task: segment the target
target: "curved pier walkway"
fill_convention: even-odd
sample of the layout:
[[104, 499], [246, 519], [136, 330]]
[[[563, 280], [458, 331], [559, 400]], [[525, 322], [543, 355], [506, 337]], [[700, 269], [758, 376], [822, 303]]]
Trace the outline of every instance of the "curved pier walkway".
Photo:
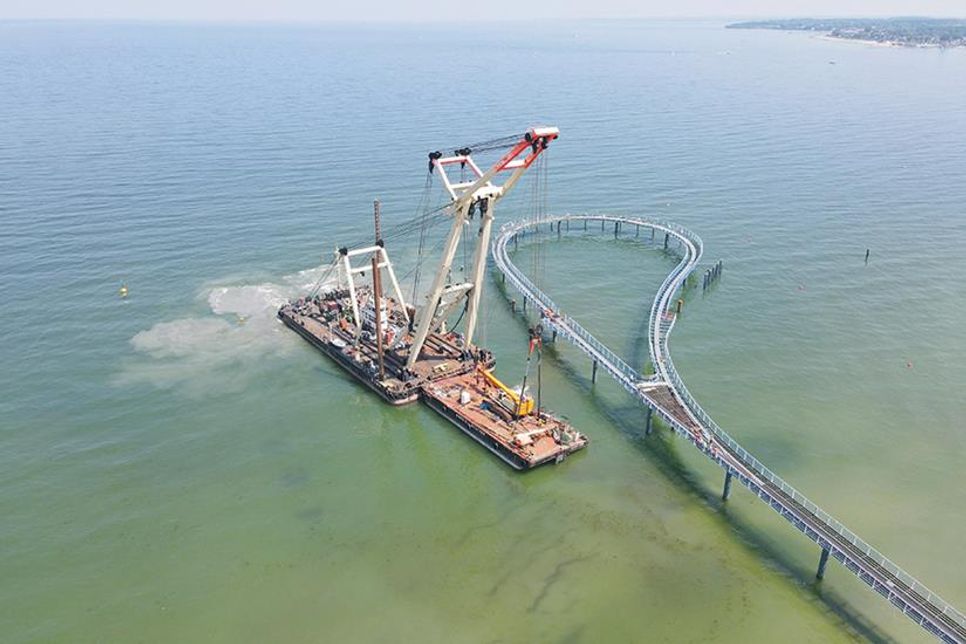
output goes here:
[[[701, 238], [677, 225], [631, 217], [603, 215], [566, 215], [504, 224], [493, 243], [492, 256], [503, 277], [523, 295], [525, 311], [528, 302], [539, 310], [543, 326], [573, 343], [592, 359], [594, 378], [600, 366], [647, 407], [647, 426], [650, 431], [652, 413], [657, 413], [667, 424], [725, 470], [724, 499], [728, 494], [734, 477], [822, 548], [817, 577], [822, 578], [830, 555], [914, 621], [944, 642], [966, 643], [966, 617], [841, 524], [758, 461], [725, 432], [704, 411], [689, 392], [675, 368], [668, 349], [668, 337], [676, 319], [672, 304], [703, 255]], [[565, 313], [511, 262], [508, 247], [517, 245], [519, 238], [549, 229], [560, 238], [562, 227], [576, 226], [580, 229], [591, 225], [612, 228], [616, 238], [625, 227], [633, 228], [638, 236], [642, 230], [667, 249], [672, 242], [682, 253], [682, 259], [663, 281], [651, 306], [648, 329], [649, 356], [656, 374], [647, 377], [633, 368]]]

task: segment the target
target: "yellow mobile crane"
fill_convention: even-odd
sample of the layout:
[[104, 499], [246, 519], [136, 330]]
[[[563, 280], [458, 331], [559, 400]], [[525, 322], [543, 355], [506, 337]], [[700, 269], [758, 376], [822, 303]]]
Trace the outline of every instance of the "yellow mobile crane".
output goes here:
[[538, 348], [538, 397], [540, 388], [539, 367], [539, 348], [541, 344], [539, 329], [533, 328], [530, 332], [530, 338], [525, 373], [519, 391], [509, 387], [501, 381], [492, 373], [492, 369], [485, 369], [479, 366], [479, 371], [487, 381], [499, 389], [513, 404], [511, 406], [499, 401], [510, 413], [514, 419], [534, 414], [536, 404], [536, 410], [539, 417], [539, 405], [535, 403], [534, 398], [526, 394], [526, 385], [534, 349]]

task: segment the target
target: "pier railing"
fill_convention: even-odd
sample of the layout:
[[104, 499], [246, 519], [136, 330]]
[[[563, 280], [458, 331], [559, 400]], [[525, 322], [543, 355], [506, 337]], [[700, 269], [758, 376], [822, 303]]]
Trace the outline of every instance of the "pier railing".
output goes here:
[[[697, 235], [675, 224], [644, 219], [609, 215], [564, 215], [505, 224], [493, 244], [493, 256], [499, 268], [518, 290], [543, 308], [542, 315], [556, 328], [563, 330], [630, 391], [643, 381], [663, 380], [696, 422], [729, 452], [734, 461], [711, 449], [702, 450], [788, 519], [808, 536], [929, 632], [948, 642], [966, 642], [966, 616], [859, 537], [768, 468], [741, 446], [708, 415], [690, 392], [673, 363], [668, 347], [668, 336], [676, 318], [671, 311], [673, 299], [682, 289], [703, 254], [703, 244]], [[654, 379], [645, 377], [597, 339], [572, 318], [562, 313], [553, 301], [509, 260], [507, 244], [514, 237], [544, 225], [558, 224], [575, 220], [615, 222], [615, 233], [621, 224], [644, 226], [673, 237], [683, 250], [682, 259], [662, 282], [650, 308], [648, 339], [650, 356], [656, 372]], [[686, 428], [665, 414], [679, 432], [687, 433]]]

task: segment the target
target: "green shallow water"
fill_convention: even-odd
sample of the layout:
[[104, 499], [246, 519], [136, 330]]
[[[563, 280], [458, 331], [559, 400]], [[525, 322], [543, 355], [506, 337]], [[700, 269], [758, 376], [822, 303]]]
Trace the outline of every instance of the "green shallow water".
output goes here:
[[[0, 633], [8, 641], [836, 641], [860, 639], [927, 641], [920, 630], [835, 563], [820, 588], [812, 584], [818, 549], [740, 487], [720, 506], [721, 471], [666, 431], [644, 438], [642, 410], [605, 377], [591, 387], [589, 362], [565, 343], [547, 348], [543, 371], [546, 402], [592, 437], [591, 447], [559, 466], [516, 474], [423, 407], [393, 409], [381, 403], [273, 319], [276, 304], [317, 280], [319, 258], [336, 244], [368, 236], [371, 198], [382, 196], [388, 229], [416, 212], [426, 149], [512, 132], [537, 119], [557, 123], [564, 134], [550, 153], [549, 207], [555, 211], [613, 211], [674, 220], [703, 236], [708, 259], [724, 259], [724, 277], [709, 293], [691, 292], [671, 340], [675, 364], [706, 409], [758, 458], [952, 603], [966, 606], [966, 575], [959, 563], [966, 512], [961, 390], [966, 383], [965, 137], [964, 53], [872, 48], [781, 33], [724, 31], [718, 23], [645, 23], [463, 28], [0, 24], [0, 297], [0, 386]], [[573, 232], [566, 240], [522, 244], [515, 257], [565, 310], [635, 365], [643, 365], [646, 315], [654, 292], [676, 260], [647, 244]], [[522, 376], [526, 327], [490, 279], [481, 334], [510, 382]], [[492, 67], [479, 60], [441, 69], [426, 48], [458, 44], [493, 52]], [[522, 186], [497, 216], [527, 216], [528, 189]], [[389, 248], [404, 273], [414, 265], [416, 239]], [[502, 73], [486, 87], [464, 80], [495, 68]], [[524, 92], [533, 78], [553, 79], [536, 92]]]

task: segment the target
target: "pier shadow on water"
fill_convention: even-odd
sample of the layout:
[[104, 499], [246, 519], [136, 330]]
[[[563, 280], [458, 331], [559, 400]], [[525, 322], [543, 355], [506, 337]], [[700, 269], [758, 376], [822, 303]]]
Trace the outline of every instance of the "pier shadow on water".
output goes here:
[[[708, 487], [701, 473], [688, 466], [680, 454], [678, 435], [654, 416], [652, 435], [645, 435], [645, 412], [643, 406], [636, 403], [623, 404], [596, 394], [600, 383], [592, 383], [589, 364], [580, 366], [560, 355], [552, 343], [545, 343], [543, 355], [553, 367], [561, 372], [585, 394], [587, 403], [614, 426], [628, 445], [644, 456], [677, 488], [712, 510], [712, 516], [732, 534], [743, 548], [770, 568], [791, 581], [811, 601], [819, 603], [853, 634], [873, 642], [888, 643], [897, 641], [883, 631], [867, 617], [852, 607], [844, 595], [828, 589], [815, 579], [813, 569], [800, 566], [774, 545], [749, 521], [730, 511], [727, 503], [721, 499], [721, 491], [716, 487]], [[634, 334], [635, 344], [631, 351], [632, 367], [641, 368], [646, 360], [647, 314], [641, 317], [643, 326]], [[530, 318], [519, 312], [513, 316], [527, 328], [533, 325]], [[508, 290], [497, 280], [499, 289], [506, 295]], [[783, 525], [782, 529], [798, 534], [791, 526]], [[819, 549], [815, 546], [815, 559], [817, 563]], [[607, 378], [605, 372], [598, 377]], [[627, 393], [619, 390], [621, 396]]]

